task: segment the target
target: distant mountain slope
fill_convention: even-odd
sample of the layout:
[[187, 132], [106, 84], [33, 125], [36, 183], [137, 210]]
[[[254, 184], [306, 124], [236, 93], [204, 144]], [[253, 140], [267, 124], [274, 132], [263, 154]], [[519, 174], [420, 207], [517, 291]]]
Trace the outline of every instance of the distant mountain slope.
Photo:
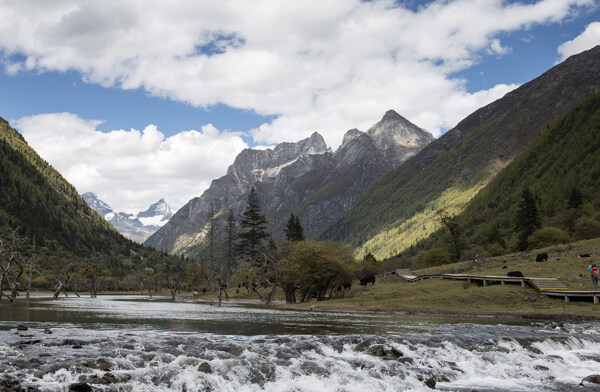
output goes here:
[[39, 246], [60, 247], [76, 252], [80, 251], [107, 249], [129, 242], [94, 211], [87, 204], [77, 193], [74, 187], [70, 184], [29, 146], [20, 134], [4, 120], [0, 118], [0, 225], [9, 225], [14, 228], [18, 227]]
[[162, 227], [173, 215], [169, 206], [163, 198], [157, 202], [153, 204], [145, 211], [141, 212], [136, 215], [122, 212], [116, 212], [107, 204], [101, 200], [92, 192], [88, 192], [81, 195], [84, 200], [116, 229], [127, 238], [140, 243], [144, 242], [148, 237]]
[[320, 238], [346, 241], [366, 252], [371, 251], [379, 257], [387, 257], [397, 254], [434, 232], [439, 226], [437, 215], [440, 209], [453, 213], [459, 213], [470, 199], [482, 189], [516, 156], [522, 151], [554, 121], [572, 107], [600, 89], [600, 45], [590, 50], [571, 57], [534, 80], [509, 93], [502, 98], [478, 110], [464, 119], [454, 128], [443, 135], [395, 170], [382, 177], [363, 193], [351, 210], [323, 234]]
[[307, 237], [314, 237], [338, 219], [352, 206], [358, 195], [375, 180], [414, 154], [433, 139], [432, 135], [390, 110], [381, 120], [365, 133], [355, 129], [348, 131], [341, 146], [334, 152], [328, 149], [321, 135], [314, 133], [310, 138], [294, 143], [283, 143], [270, 150], [257, 150], [247, 149], [238, 155], [225, 176], [213, 181], [209, 189], [200, 197], [193, 199], [173, 216], [165, 226], [144, 243], [155, 248], [188, 255], [193, 257], [197, 255], [202, 245], [206, 225], [212, 213], [223, 216], [226, 209], [231, 207], [237, 217], [243, 212], [249, 190], [255, 187], [270, 226], [269, 228], [275, 237], [282, 236], [285, 223], [291, 211], [299, 216]]
[[[483, 190], [471, 201], [459, 218], [460, 223], [467, 229], [468, 239], [477, 244], [493, 243], [502, 239], [508, 244], [514, 232], [516, 211], [522, 189], [529, 188], [538, 200], [544, 226], [555, 226], [572, 233], [575, 239], [589, 238], [600, 235], [600, 222], [588, 222], [585, 216], [600, 217], [600, 203], [600, 93], [597, 93], [576, 106], [563, 117], [557, 121], [516, 158]], [[582, 216], [572, 220], [569, 209], [569, 198], [574, 188], [582, 194], [582, 203], [588, 202], [589, 206], [578, 213]], [[497, 233], [498, 238], [494, 238], [490, 233]], [[593, 226], [595, 231], [585, 224]]]

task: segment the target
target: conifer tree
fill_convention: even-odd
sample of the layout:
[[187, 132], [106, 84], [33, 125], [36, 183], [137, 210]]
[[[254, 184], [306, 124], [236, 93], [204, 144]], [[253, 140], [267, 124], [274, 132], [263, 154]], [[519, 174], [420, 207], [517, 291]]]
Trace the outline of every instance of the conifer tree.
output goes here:
[[568, 202], [568, 208], [576, 208], [580, 207], [583, 203], [583, 198], [581, 192], [575, 187], [573, 187], [570, 194], [569, 193]]
[[446, 213], [444, 213], [440, 219], [441, 223], [445, 225], [448, 229], [450, 233], [451, 237], [450, 246], [450, 250], [451, 260], [454, 262], [458, 262], [463, 251], [465, 247], [465, 244], [463, 236], [462, 229], [458, 223], [456, 217], [453, 215], [451, 216]]
[[286, 225], [285, 233], [286, 235], [286, 239], [290, 241], [303, 241], [305, 238], [303, 233], [303, 229], [299, 221], [299, 218], [292, 213], [291, 213]]
[[541, 218], [534, 198], [531, 192], [527, 187], [522, 191], [517, 210], [516, 223], [515, 227], [518, 233], [518, 244], [519, 250], [526, 250], [528, 246], [528, 237], [537, 229], [541, 227]]
[[264, 248], [264, 242], [269, 236], [266, 227], [267, 222], [264, 214], [262, 214], [258, 197], [253, 186], [248, 199], [246, 209], [240, 221], [240, 231], [238, 235], [239, 240], [238, 247], [240, 253], [250, 259], [253, 264], [260, 263], [259, 256]]
[[300, 241], [304, 241], [305, 239], [303, 231], [303, 228], [300, 223], [299, 218], [297, 215], [295, 218], [296, 236], [297, 240]]

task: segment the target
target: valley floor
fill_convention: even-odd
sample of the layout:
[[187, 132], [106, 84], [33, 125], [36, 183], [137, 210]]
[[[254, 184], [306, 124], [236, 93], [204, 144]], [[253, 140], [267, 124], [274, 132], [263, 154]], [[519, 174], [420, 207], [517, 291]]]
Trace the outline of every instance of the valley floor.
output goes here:
[[[359, 282], [354, 282], [353, 288], [327, 301], [314, 302], [288, 306], [294, 309], [305, 309], [329, 311], [377, 311], [457, 315], [472, 315], [491, 316], [500, 315], [563, 320], [600, 320], [600, 304], [594, 304], [591, 299], [573, 300], [567, 304], [562, 298], [553, 298], [542, 295], [530, 287], [523, 287], [519, 284], [495, 284], [484, 286], [473, 283], [435, 278], [412, 283], [393, 276], [379, 280], [374, 286], [354, 286]], [[521, 271], [526, 277], [541, 277], [556, 278], [571, 290], [594, 290], [587, 268], [591, 263], [598, 263], [596, 259], [600, 254], [600, 238], [566, 245], [560, 245], [542, 249], [535, 252], [522, 252], [488, 259], [487, 263], [478, 266], [469, 261], [412, 271], [416, 274], [462, 273], [480, 275], [506, 276], [507, 271]], [[550, 258], [545, 262], [535, 262], [536, 253], [547, 252]], [[592, 257], [579, 257], [580, 254], [588, 254]]]

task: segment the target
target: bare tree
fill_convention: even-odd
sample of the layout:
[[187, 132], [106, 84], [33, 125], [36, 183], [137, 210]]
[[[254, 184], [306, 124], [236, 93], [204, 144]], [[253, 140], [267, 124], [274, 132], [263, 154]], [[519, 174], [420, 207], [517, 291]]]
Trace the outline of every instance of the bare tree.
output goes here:
[[143, 289], [147, 290], [149, 299], [152, 299], [152, 296], [148, 280], [149, 276], [147, 275], [154, 272], [154, 270], [148, 266], [149, 260], [153, 257], [155, 253], [154, 253], [148, 257], [144, 257], [144, 256], [130, 249], [130, 261], [134, 264], [138, 280], [141, 282]]
[[[11, 302], [15, 301], [19, 290], [22, 286], [19, 280], [24, 272], [24, 263], [27, 256], [31, 251], [27, 240], [19, 235], [17, 229], [6, 228], [0, 234], [0, 298], [4, 295]], [[2, 290], [5, 281], [8, 285], [10, 291], [9, 295], [4, 294]]]
[[91, 298], [97, 298], [98, 282], [98, 275], [103, 265], [105, 265], [106, 261], [102, 255], [97, 254], [89, 258], [82, 259], [83, 276], [88, 286], [90, 293]]
[[53, 297], [55, 299], [57, 299], [61, 292], [64, 292], [65, 296], [68, 297], [67, 288], [71, 281], [71, 273], [74, 271], [75, 267], [74, 263], [70, 262], [61, 269], [58, 274], [57, 277], [58, 282], [55, 286], [55, 291]]
[[183, 256], [180, 260], [178, 257], [174, 256], [165, 255], [159, 267], [160, 274], [165, 281], [168, 288], [170, 292], [172, 301], [175, 301], [176, 297], [176, 293], [178, 292], [183, 281], [185, 277], [185, 272], [184, 261]]
[[32, 248], [32, 252], [26, 258], [24, 262], [25, 267], [28, 269], [28, 273], [26, 293], [26, 298], [29, 299], [30, 297], [32, 278], [33, 274], [33, 270], [39, 266], [39, 262], [40, 260], [38, 254], [35, 252], [35, 248]]

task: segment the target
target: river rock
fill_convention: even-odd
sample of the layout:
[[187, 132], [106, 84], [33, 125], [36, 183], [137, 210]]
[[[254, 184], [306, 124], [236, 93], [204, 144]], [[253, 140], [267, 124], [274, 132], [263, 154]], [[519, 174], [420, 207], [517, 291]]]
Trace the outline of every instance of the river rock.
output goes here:
[[74, 383], [69, 386], [69, 391], [78, 392], [91, 392], [93, 391], [92, 387], [89, 384], [85, 383]]
[[46, 334], [51, 334], [53, 333], [51, 329], [49, 328], [45, 328], [47, 329], [44, 329], [43, 333]]
[[330, 372], [326, 369], [320, 366], [316, 363], [311, 361], [305, 361], [307, 362], [303, 362], [300, 366], [300, 369], [307, 374], [315, 374], [321, 376], [329, 376]]
[[585, 385], [583, 383], [585, 382], [597, 384], [600, 384], [600, 375], [598, 374], [593, 374], [584, 378], [579, 385], [581, 386]]
[[360, 352], [364, 351], [368, 348], [370, 344], [368, 342], [364, 341], [355, 345], [354, 350]]
[[102, 378], [94, 374], [94, 375], [89, 376], [85, 376], [85, 375], [80, 377], [79, 380], [81, 383], [92, 384], [96, 384], [105, 385], [109, 384], [109, 382]]
[[386, 350], [385, 350], [383, 345], [375, 345], [373, 346], [368, 348], [367, 353], [368, 354], [379, 357], [384, 357], [386, 354]]
[[106, 372], [101, 378], [109, 384], [117, 383], [119, 381], [115, 375], [109, 372]]
[[96, 363], [92, 362], [93, 366], [89, 366], [95, 368], [96, 368], [103, 371], [108, 371], [112, 369], [113, 365], [108, 359], [103, 358], [99, 358], [94, 362]]
[[62, 343], [62, 345], [68, 346], [66, 345], [75, 346], [83, 346], [84, 344], [84, 342], [80, 340], [72, 339], [64, 339]]
[[431, 377], [424, 381], [424, 383], [427, 387], [431, 389], [435, 389], [436, 385], [436, 380], [432, 377]]
[[27, 331], [28, 329], [28, 327], [22, 324], [18, 324], [20, 325], [16, 325], [18, 326], [16, 327], [18, 331]]
[[210, 374], [212, 373], [212, 369], [209, 363], [205, 362], [204, 362], [198, 366], [198, 371], [205, 373]]
[[20, 381], [17, 380], [9, 377], [9, 378], [4, 379], [0, 380], [0, 390], [5, 391], [21, 391], [21, 386]]

